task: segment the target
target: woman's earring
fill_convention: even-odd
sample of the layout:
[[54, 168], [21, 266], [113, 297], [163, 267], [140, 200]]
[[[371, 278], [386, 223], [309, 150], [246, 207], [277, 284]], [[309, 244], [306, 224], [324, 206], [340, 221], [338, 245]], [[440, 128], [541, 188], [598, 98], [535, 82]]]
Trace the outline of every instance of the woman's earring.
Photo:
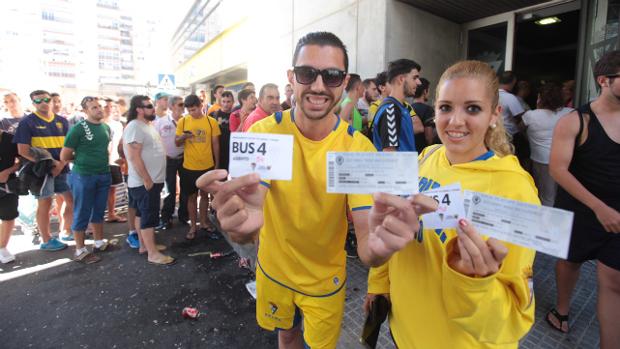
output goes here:
[[491, 129], [495, 129], [496, 128], [496, 124], [491, 124], [490, 127]]

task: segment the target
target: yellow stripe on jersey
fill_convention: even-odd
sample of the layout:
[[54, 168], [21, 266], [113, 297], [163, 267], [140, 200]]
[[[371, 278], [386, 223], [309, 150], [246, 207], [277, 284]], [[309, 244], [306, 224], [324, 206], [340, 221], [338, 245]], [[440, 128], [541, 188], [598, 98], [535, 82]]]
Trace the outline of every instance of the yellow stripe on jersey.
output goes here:
[[287, 110], [259, 121], [251, 127], [250, 132], [281, 134], [294, 135], [293, 163], [293, 177], [291, 181], [265, 181], [264, 184], [269, 187], [264, 209], [264, 225], [260, 232], [258, 259], [263, 271], [273, 280], [282, 285], [297, 292], [311, 296], [327, 296], [340, 288], [345, 281], [346, 256], [344, 246], [348, 226], [346, 215], [347, 204], [351, 210], [368, 209], [373, 205], [371, 195], [327, 194], [326, 189], [326, 155], [328, 151], [376, 151], [369, 140], [340, 119], [334, 120], [335, 125], [331, 133], [321, 141], [315, 141], [305, 138], [294, 123], [294, 112]]
[[62, 148], [64, 143], [65, 136], [47, 136], [37, 137], [33, 136], [31, 139], [31, 146], [34, 147], [49, 149], [52, 148]]

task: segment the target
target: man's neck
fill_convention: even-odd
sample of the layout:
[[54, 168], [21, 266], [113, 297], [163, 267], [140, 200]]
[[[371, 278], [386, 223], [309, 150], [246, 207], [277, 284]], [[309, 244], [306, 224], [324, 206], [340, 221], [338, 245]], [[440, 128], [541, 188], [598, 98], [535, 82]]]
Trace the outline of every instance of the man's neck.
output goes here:
[[426, 101], [424, 97], [417, 97], [419, 98], [414, 98], [414, 103], [426, 103]]
[[182, 117], [182, 114], [178, 114], [172, 113], [171, 115], [174, 120], [177, 121]]
[[139, 121], [140, 121], [148, 125], [149, 125], [151, 121], [146, 119], [144, 116], [138, 116], [136, 120]]
[[15, 113], [11, 112], [10, 114], [12, 118], [19, 118], [23, 117], [23, 111], [15, 111]]
[[390, 96], [396, 99], [401, 102], [401, 103], [405, 101], [405, 95], [403, 90], [402, 92], [402, 88], [394, 88], [390, 94]]
[[99, 120], [92, 118], [88, 116], [86, 117], [88, 118], [84, 119], [90, 123], [97, 124], [101, 124], [102, 122], [102, 121], [100, 118]]
[[602, 93], [596, 100], [592, 102], [592, 106], [593, 106], [600, 111], [596, 114], [603, 113], [607, 114], [620, 115], [620, 101], [617, 97], [610, 94], [603, 95]]
[[192, 118], [196, 119], [200, 119], [204, 117], [205, 115], [206, 114], [202, 114], [199, 116], [192, 115], [190, 114]]
[[308, 119], [303, 113], [300, 108], [296, 107], [293, 112], [295, 117], [294, 121], [298, 129], [305, 137], [314, 141], [319, 141], [327, 137], [332, 131], [335, 125], [338, 121], [338, 117], [333, 113], [331, 112], [323, 118], [318, 120]]
[[39, 111], [35, 111], [35, 113], [42, 117], [47, 118], [48, 118], [48, 119], [53, 117], [54, 115], [54, 114], [50, 112], [46, 113], [41, 112]]
[[503, 90], [507, 92], [511, 93], [511, 89], [510, 86], [506, 85], [499, 85], [499, 89]]

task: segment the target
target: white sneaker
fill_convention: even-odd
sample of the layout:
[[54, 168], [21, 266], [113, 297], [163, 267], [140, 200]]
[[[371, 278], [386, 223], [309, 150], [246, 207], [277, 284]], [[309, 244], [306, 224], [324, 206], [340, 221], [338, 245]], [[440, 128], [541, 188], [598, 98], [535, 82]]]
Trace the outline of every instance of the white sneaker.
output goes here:
[[15, 260], [15, 256], [10, 253], [6, 248], [0, 248], [0, 262], [4, 264], [11, 262], [12, 262]]

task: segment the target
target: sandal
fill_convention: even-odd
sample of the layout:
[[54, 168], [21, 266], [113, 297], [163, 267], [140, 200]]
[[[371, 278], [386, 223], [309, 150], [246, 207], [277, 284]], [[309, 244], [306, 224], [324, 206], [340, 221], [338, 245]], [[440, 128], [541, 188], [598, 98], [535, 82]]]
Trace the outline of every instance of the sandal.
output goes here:
[[106, 223], [126, 223], [127, 221], [127, 219], [123, 217], [118, 216], [112, 219], [108, 219], [107, 218]]
[[[547, 314], [545, 318], [545, 319], [550, 326], [556, 330], [562, 333], [568, 333], [568, 324], [569, 316], [568, 314], [564, 315], [562, 315], [554, 308], [552, 308]], [[552, 316], [560, 323], [559, 327], [554, 324], [550, 319], [550, 316]], [[565, 322], [566, 324], [567, 330], [565, 331], [563, 330], [563, 326]]]
[[85, 264], [92, 264], [101, 261], [101, 258], [94, 254], [95, 253], [88, 252], [84, 252], [78, 256], [74, 257], [74, 261], [79, 262]]
[[[157, 251], [162, 252], [160, 251], [164, 251], [168, 248], [164, 245], [158, 244], [156, 244], [156, 247]], [[142, 255], [148, 253], [148, 251], [146, 250], [142, 251], [138, 253]]]
[[190, 240], [190, 241], [195, 239], [196, 237], [196, 231], [191, 231], [192, 230], [188, 231], [188, 232], [185, 237], [186, 240]]
[[157, 261], [148, 261], [148, 263], [154, 265], [167, 266], [172, 265], [176, 263], [176, 259], [172, 257], [168, 256], [164, 256], [163, 258]]

